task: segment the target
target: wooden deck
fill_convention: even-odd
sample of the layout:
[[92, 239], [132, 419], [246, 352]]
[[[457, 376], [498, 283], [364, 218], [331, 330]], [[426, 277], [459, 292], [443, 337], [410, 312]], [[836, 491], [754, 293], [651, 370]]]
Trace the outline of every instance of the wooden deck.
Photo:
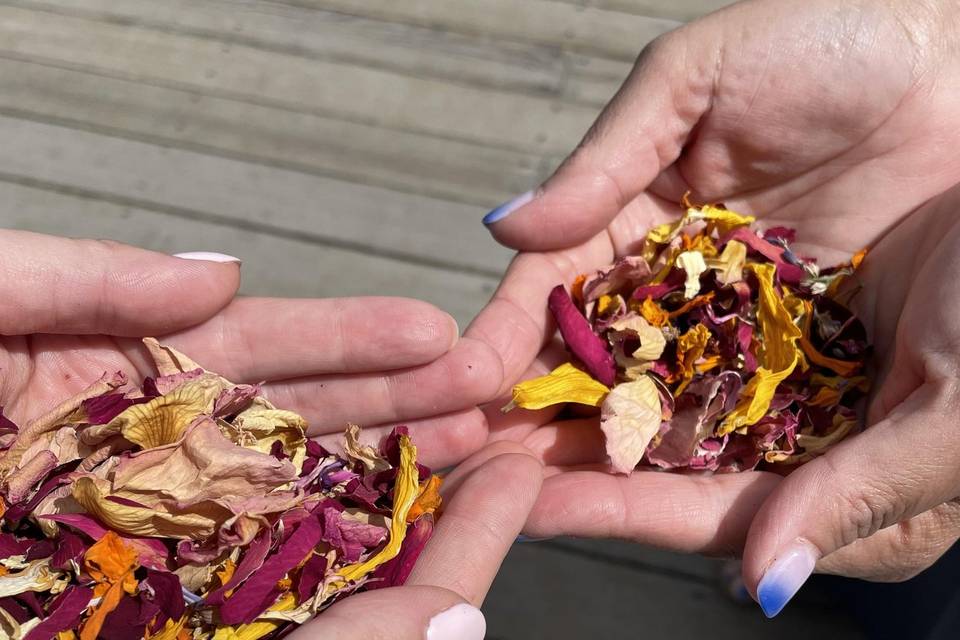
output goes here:
[[[577, 141], [627, 73], [637, 52], [654, 36], [728, 2], [719, 0], [212, 0], [18, 0], [0, 3], [0, 225], [71, 236], [112, 238], [166, 252], [212, 249], [244, 258], [244, 293], [295, 296], [393, 294], [420, 297], [448, 309], [464, 327], [491, 294], [510, 254], [490, 240], [479, 220], [490, 207], [537, 184]], [[716, 563], [619, 543], [562, 540], [516, 546], [486, 604], [491, 637], [503, 640], [636, 637], [799, 638], [821, 633], [830, 638], [859, 637], [849, 622], [815, 601], [800, 602], [775, 621], [765, 621], [757, 607], [732, 605], [716, 587]]]

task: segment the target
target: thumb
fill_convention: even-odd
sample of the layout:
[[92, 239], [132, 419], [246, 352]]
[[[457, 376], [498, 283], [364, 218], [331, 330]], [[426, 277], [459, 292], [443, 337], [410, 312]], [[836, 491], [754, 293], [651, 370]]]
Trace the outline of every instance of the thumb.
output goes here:
[[604, 229], [626, 205], [646, 189], [662, 170], [676, 160], [696, 123], [709, 107], [717, 48], [703, 32], [710, 24], [700, 24], [660, 36], [645, 48], [627, 79], [575, 150], [543, 185], [493, 210], [483, 220], [497, 240], [507, 246], [526, 251], [554, 250], [580, 244]]
[[483, 640], [486, 629], [485, 620], [481, 612], [451, 591], [437, 587], [421, 586], [406, 586], [381, 589], [351, 596], [336, 604], [291, 634], [289, 640], [309, 640], [319, 638], [385, 638], [404, 640]]
[[160, 335], [200, 323], [215, 314], [233, 298], [239, 285], [239, 259], [221, 254], [199, 253], [171, 256], [109, 241], [68, 239], [21, 231], [1, 231], [0, 239], [0, 335], [23, 335], [35, 333], [81, 334], [104, 334], [118, 336]]
[[822, 558], [880, 530], [910, 519], [960, 494], [960, 442], [949, 417], [956, 402], [953, 382], [929, 382], [917, 389], [885, 419], [793, 472], [767, 498], [751, 523], [744, 552], [744, 582], [769, 617], [776, 616], [804, 583]]

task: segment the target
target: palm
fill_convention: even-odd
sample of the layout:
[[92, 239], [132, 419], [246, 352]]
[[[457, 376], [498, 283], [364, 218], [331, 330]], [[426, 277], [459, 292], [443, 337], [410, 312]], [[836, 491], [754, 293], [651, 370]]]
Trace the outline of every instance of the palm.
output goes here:
[[16, 422], [21, 424], [41, 411], [54, 406], [63, 400], [76, 394], [106, 372], [124, 371], [128, 375], [141, 377], [150, 374], [142, 357], [136, 357], [136, 346], [127, 340], [98, 336], [31, 335], [0, 338], [0, 368], [5, 374], [0, 403], [7, 415]]
[[[201, 323], [170, 333], [170, 325], [159, 318], [152, 327], [136, 326], [125, 320], [116, 332], [128, 335], [151, 335], [187, 354], [201, 365], [239, 383], [263, 383], [263, 393], [277, 405], [299, 411], [311, 424], [310, 435], [323, 436], [327, 444], [336, 445], [347, 422], [366, 426], [366, 438], [376, 439], [400, 421], [408, 424], [425, 461], [433, 465], [451, 465], [473, 452], [486, 436], [485, 426], [479, 411], [462, 407], [489, 399], [499, 385], [497, 360], [487, 347], [465, 338], [451, 348], [457, 329], [448, 315], [424, 303], [396, 298], [365, 298], [334, 300], [298, 300], [238, 298]], [[140, 338], [111, 337], [111, 326], [92, 331], [85, 325], [76, 336], [63, 324], [46, 329], [64, 331], [58, 334], [26, 331], [0, 339], [0, 370], [4, 372], [0, 395], [0, 405], [14, 422], [22, 425], [87, 387], [105, 373], [124, 372], [134, 385], [155, 372]], [[33, 326], [29, 317], [3, 317], [10, 325]], [[389, 326], [378, 320], [390, 315]]]

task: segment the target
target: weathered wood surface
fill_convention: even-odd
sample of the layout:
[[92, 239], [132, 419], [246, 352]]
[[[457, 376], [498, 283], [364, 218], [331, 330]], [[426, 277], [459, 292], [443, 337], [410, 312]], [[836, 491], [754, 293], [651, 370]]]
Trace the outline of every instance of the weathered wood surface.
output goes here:
[[[214, 249], [244, 258], [244, 293], [292, 296], [390, 294], [420, 297], [448, 309], [464, 326], [490, 295], [510, 253], [492, 242], [478, 221], [489, 207], [540, 182], [577, 141], [629, 71], [633, 59], [649, 40], [685, 21], [728, 3], [721, 0], [227, 0], [13, 0], [0, 4], [0, 225], [70, 236], [108, 237], [166, 252]], [[717, 563], [621, 543], [564, 540], [518, 547], [508, 559], [486, 606], [491, 638], [690, 637], [709, 626], [711, 636], [737, 638], [829, 636], [858, 637], [840, 617], [803, 603], [772, 624], [763, 620], [758, 610], [729, 604], [715, 587]]]

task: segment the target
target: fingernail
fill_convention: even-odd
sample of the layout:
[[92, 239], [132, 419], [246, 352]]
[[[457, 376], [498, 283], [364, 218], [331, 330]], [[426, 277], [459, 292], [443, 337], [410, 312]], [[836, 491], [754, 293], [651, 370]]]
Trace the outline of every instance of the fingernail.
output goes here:
[[535, 192], [531, 190], [517, 197], [512, 200], [501, 205], [489, 212], [483, 219], [483, 224], [487, 225], [491, 225], [505, 218], [517, 209], [530, 202], [533, 198]]
[[239, 264], [242, 262], [239, 258], [225, 254], [213, 252], [198, 251], [196, 252], [188, 252], [173, 254], [173, 257], [190, 260], [217, 262], [218, 263], [235, 263]]
[[430, 620], [426, 634], [427, 640], [483, 640], [486, 630], [486, 626], [484, 617], [480, 610], [465, 603], [460, 603], [436, 615]]
[[757, 590], [758, 601], [766, 616], [771, 619], [778, 614], [800, 589], [813, 572], [819, 554], [810, 543], [798, 540], [789, 546], [780, 553], [766, 571], [759, 583]]
[[526, 536], [521, 534], [522, 535], [518, 535], [515, 541], [517, 543], [541, 542], [551, 539], [549, 538], [538, 538]]

